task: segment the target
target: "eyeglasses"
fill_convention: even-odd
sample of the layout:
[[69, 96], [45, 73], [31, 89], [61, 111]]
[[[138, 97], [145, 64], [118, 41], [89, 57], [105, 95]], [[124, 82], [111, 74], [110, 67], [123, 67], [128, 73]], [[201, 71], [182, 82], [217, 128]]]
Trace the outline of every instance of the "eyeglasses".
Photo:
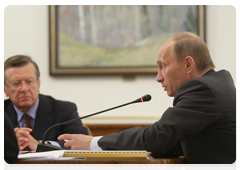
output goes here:
[[8, 85], [9, 84], [4, 83], [5, 85], [10, 87], [12, 90], [16, 90], [21, 88], [22, 87], [22, 83], [24, 82], [24, 84], [28, 87], [35, 87], [38, 81], [39, 80], [34, 79], [31, 79], [27, 80], [22, 82], [22, 81], [17, 81], [12, 83]]

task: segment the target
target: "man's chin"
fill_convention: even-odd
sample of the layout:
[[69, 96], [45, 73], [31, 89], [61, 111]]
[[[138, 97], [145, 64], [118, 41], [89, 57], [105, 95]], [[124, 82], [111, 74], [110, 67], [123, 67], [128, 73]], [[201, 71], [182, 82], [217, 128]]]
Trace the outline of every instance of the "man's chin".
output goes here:
[[174, 95], [170, 92], [168, 90], [167, 95], [170, 97], [174, 97], [176, 95]]
[[33, 104], [33, 102], [28, 100], [24, 100], [23, 102], [22, 100], [19, 106], [22, 108], [28, 108], [32, 106]]

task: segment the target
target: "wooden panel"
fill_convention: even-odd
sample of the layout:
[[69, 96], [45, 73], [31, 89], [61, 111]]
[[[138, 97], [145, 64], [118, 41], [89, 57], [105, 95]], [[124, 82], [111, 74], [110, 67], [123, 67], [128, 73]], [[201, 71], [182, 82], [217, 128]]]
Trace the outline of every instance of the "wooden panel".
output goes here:
[[106, 135], [112, 133], [118, 133], [124, 130], [138, 126], [145, 127], [151, 125], [149, 124], [83, 124], [85, 125], [89, 128], [93, 136], [99, 136]]
[[79, 159], [65, 160], [57, 160], [59, 159], [53, 160], [17, 160], [9, 164], [4, 166], [4, 169], [9, 169], [28, 170], [32, 169], [33, 170], [50, 170], [56, 169], [56, 170], [60, 169], [63, 170], [70, 169], [68, 170], [75, 169], [99, 169], [122, 169], [131, 170], [135, 169], [135, 170], [139, 169], [143, 170], [156, 169], [161, 170], [165, 169], [172, 170], [180, 170], [180, 166], [181, 167], [185, 165], [185, 160], [181, 158], [173, 158], [169, 159], [149, 159], [151, 160], [145, 159], [91, 159], [83, 160]]

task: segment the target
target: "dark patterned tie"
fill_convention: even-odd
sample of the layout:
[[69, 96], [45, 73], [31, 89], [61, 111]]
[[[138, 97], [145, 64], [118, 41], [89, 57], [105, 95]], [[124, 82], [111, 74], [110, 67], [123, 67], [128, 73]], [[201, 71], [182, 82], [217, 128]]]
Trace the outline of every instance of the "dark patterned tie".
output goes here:
[[[31, 118], [28, 114], [24, 113], [23, 117], [26, 123], [26, 127], [31, 128], [30, 123]], [[24, 148], [24, 151], [27, 151], [32, 150], [27, 146], [28, 147]], [[32, 134], [32, 133], [33, 132], [29, 133]]]
[[31, 128], [30, 123], [31, 118], [28, 114], [24, 113], [23, 117], [26, 123], [26, 127]]

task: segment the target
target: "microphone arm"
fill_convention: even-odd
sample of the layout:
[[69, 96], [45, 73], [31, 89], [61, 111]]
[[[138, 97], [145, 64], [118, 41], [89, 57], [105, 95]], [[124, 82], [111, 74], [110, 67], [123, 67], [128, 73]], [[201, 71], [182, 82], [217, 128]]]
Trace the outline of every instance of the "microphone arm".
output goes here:
[[61, 150], [63, 149], [52, 145], [46, 144], [45, 143], [46, 136], [49, 134], [50, 130], [54, 128], [55, 127], [71, 123], [76, 121], [79, 120], [89, 117], [105, 112], [112, 110], [128, 105], [135, 103], [142, 102], [150, 101], [151, 100], [151, 96], [147, 94], [147, 95], [144, 96], [138, 99], [131, 102], [127, 103], [111, 108], [101, 111], [91, 114], [82, 117], [76, 118], [71, 120], [56, 124], [48, 128], [44, 134], [42, 139], [42, 143], [39, 143], [36, 152], [48, 151], [53, 150]]

